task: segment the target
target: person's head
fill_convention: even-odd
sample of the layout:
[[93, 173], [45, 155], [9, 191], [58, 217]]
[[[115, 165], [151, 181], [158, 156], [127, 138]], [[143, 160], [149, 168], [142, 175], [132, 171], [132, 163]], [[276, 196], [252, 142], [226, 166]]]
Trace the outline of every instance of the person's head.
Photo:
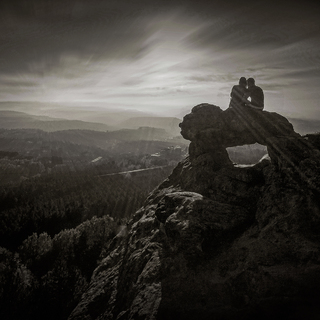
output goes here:
[[247, 85], [247, 81], [245, 77], [241, 77], [239, 80], [239, 85], [244, 86], [246, 86]]
[[248, 86], [248, 87], [256, 85], [255, 84], [255, 80], [252, 78], [248, 78], [247, 82]]

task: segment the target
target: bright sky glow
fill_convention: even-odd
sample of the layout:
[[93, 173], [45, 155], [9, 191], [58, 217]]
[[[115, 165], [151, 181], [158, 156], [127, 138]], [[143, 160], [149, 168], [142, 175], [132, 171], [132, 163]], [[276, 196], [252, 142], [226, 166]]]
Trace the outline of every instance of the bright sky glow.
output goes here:
[[[145, 9], [145, 1], [137, 2], [136, 11], [112, 2], [99, 2], [100, 6], [94, 6], [85, 1], [70, 0], [67, 7], [54, 7], [60, 20], [49, 11], [42, 15], [27, 10], [20, 14], [16, 8], [8, 5], [2, 13], [2, 25], [10, 31], [1, 36], [3, 57], [0, 61], [0, 101], [32, 101], [79, 105], [79, 107], [96, 106], [107, 108], [132, 109], [172, 116], [203, 102], [213, 103], [224, 109], [228, 107], [230, 90], [241, 76], [254, 77], [265, 93], [265, 109], [289, 116], [320, 119], [319, 103], [320, 67], [320, 53], [319, 16], [312, 6], [305, 12], [294, 2], [281, 13], [269, 7], [265, 10], [259, 2], [245, 10], [239, 6], [213, 8], [205, 2], [198, 7], [188, 2], [184, 7], [178, 0], [176, 5], [167, 5], [163, 7], [158, 3]], [[47, 8], [38, 1], [34, 1], [34, 7]], [[65, 15], [70, 11], [72, 16]], [[52, 19], [46, 20], [46, 15]]]

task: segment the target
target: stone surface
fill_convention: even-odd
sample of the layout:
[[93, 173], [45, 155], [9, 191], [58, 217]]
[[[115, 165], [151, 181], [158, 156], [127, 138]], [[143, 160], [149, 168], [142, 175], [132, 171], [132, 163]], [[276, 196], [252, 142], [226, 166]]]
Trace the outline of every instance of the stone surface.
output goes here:
[[290, 136], [299, 137], [300, 135], [294, 132], [293, 127], [286, 118], [278, 114], [244, 107], [242, 108], [230, 108], [224, 111], [216, 106], [208, 104], [202, 104], [193, 108], [190, 114], [185, 116], [180, 124], [182, 136], [186, 139], [192, 141], [198, 141], [207, 142], [207, 145], [215, 145], [229, 147], [247, 144], [251, 144], [257, 142], [263, 145], [268, 145], [268, 138], [283, 136]]
[[[316, 146], [293, 131], [291, 124], [282, 116], [265, 111], [222, 109], [206, 104], [194, 107], [191, 114], [185, 116], [181, 125], [182, 135], [191, 141], [190, 156], [177, 165], [169, 177], [147, 198], [144, 206], [137, 212], [128, 225], [128, 233], [117, 237], [109, 244], [108, 255], [95, 271], [89, 289], [68, 319], [227, 319], [319, 319], [320, 309], [320, 233], [320, 188], [319, 151]], [[233, 165], [225, 151], [225, 147], [252, 143], [256, 142], [267, 145], [271, 161], [264, 160], [254, 166], [242, 168]]]

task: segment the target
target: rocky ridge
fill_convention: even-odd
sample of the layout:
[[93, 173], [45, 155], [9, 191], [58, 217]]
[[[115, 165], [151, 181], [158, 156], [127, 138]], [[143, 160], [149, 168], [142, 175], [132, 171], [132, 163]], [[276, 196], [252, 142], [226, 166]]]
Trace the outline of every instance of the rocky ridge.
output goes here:
[[[281, 316], [287, 319], [317, 319], [320, 312], [320, 257], [319, 253], [320, 201], [320, 152], [314, 143], [296, 133], [287, 119], [276, 113], [243, 108], [222, 110], [215, 105], [201, 104], [192, 109], [180, 125], [182, 137], [190, 141], [189, 157], [179, 163], [172, 173], [146, 200], [145, 204], [135, 215], [125, 230], [118, 234], [109, 245], [107, 255], [93, 274], [89, 288], [69, 319], [235, 319], [268, 319]], [[239, 167], [230, 161], [226, 147], [257, 143], [267, 146], [270, 160], [265, 159], [253, 166]]]

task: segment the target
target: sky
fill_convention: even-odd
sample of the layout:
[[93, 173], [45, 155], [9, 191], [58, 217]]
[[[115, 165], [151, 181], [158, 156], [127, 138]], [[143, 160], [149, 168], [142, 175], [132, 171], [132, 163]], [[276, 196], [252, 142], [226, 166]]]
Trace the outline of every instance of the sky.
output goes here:
[[[0, 101], [36, 102], [45, 109], [46, 104], [53, 103], [60, 109], [70, 105], [80, 109], [98, 108], [121, 110], [135, 110], [169, 116], [176, 116], [185, 113], [197, 104], [206, 102], [220, 106], [223, 110], [228, 107], [231, 89], [242, 76], [255, 78], [256, 84], [265, 91], [265, 110], [296, 118], [320, 119], [320, 5], [312, 1], [261, 1], [165, 0], [2, 0], [0, 6]], [[26, 103], [26, 113], [30, 104]]]

